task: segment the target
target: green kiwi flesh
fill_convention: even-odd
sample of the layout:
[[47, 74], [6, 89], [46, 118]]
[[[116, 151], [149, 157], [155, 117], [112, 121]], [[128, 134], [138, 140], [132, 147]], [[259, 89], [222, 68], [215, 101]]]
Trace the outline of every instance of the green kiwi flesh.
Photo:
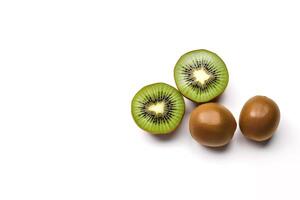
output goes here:
[[202, 49], [189, 52], [180, 57], [174, 68], [174, 76], [177, 87], [180, 92], [187, 98], [197, 103], [207, 102], [213, 99], [222, 94], [227, 86], [229, 80], [229, 76], [227, 68], [223, 60], [216, 54], [207, 50]]
[[183, 97], [178, 90], [171, 86], [167, 84], [163, 83], [153, 83], [155, 84], [148, 85], [139, 90], [134, 97], [131, 103], [131, 112], [134, 120], [137, 125], [142, 129], [150, 133], [157, 134], [165, 134], [169, 133], [173, 131], [177, 128], [181, 121], [183, 117], [185, 110], [185, 105]]

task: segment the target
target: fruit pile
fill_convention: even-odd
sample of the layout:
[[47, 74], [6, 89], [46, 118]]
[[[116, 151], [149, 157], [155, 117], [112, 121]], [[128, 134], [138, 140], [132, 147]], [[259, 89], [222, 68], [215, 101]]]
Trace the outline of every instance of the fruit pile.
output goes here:
[[[133, 118], [137, 125], [142, 129], [153, 134], [167, 134], [172, 132], [178, 127], [181, 122], [185, 112], [185, 105], [183, 96], [200, 105], [193, 110], [190, 117], [189, 124], [190, 133], [195, 140], [204, 146], [215, 147], [219, 147], [224, 146], [229, 143], [233, 136], [237, 126], [236, 120], [230, 111], [222, 105], [217, 103], [208, 103], [222, 94], [226, 88], [229, 80], [229, 76], [227, 68], [222, 59], [216, 54], [207, 50], [196, 50], [187, 53], [180, 57], [175, 66], [174, 71], [174, 77], [178, 90], [170, 85], [163, 83], [155, 83], [144, 87], [136, 93], [131, 104], [131, 110]], [[242, 134], [249, 139], [260, 142], [270, 139], [277, 128], [280, 120], [280, 112], [276, 103], [272, 100], [264, 96], [255, 96], [248, 100], [243, 107], [240, 114], [239, 123]]]

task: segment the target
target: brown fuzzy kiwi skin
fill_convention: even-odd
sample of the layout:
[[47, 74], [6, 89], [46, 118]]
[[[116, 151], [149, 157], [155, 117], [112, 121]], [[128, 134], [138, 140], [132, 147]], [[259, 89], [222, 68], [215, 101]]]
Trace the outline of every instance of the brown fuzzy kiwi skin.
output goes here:
[[239, 126], [242, 133], [246, 138], [258, 142], [263, 142], [271, 139], [273, 135], [277, 129], [279, 125], [280, 119], [280, 111], [278, 105], [271, 99], [265, 96], [254, 96], [247, 101], [244, 105], [241, 111], [239, 119]]
[[233, 136], [236, 129], [237, 125], [236, 121], [233, 115], [227, 108], [220, 104], [216, 103], [206, 103], [195, 108], [192, 112], [190, 116], [189, 125], [190, 132], [192, 137], [199, 143], [204, 146], [211, 147], [222, 147], [227, 145], [231, 140]]

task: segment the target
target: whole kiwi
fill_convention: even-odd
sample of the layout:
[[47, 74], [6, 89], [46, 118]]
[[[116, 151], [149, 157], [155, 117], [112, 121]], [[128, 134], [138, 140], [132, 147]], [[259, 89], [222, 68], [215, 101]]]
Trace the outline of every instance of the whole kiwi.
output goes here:
[[199, 143], [205, 146], [212, 147], [219, 147], [224, 146], [229, 143], [233, 136], [236, 129], [237, 124], [232, 113], [228, 109], [221, 105], [217, 103], [207, 103], [199, 106], [193, 110], [190, 117], [189, 126], [190, 132], [193, 138]]
[[249, 139], [256, 141], [266, 141], [272, 137], [279, 124], [280, 118], [280, 111], [278, 105], [271, 99], [265, 96], [254, 96], [247, 101], [243, 107], [240, 114], [239, 123], [240, 128], [243, 135]]

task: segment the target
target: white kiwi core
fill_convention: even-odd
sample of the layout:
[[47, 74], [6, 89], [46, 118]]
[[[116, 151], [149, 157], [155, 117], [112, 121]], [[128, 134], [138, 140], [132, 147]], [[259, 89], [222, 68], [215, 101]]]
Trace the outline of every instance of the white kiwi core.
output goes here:
[[163, 102], [158, 102], [154, 104], [149, 105], [148, 109], [150, 112], [154, 112], [156, 115], [161, 114], [163, 114], [165, 110], [165, 102], [161, 101]]
[[197, 69], [193, 71], [193, 76], [195, 80], [196, 81], [200, 83], [202, 85], [204, 85], [206, 81], [210, 79], [211, 77], [211, 75], [202, 67], [199, 69]]

